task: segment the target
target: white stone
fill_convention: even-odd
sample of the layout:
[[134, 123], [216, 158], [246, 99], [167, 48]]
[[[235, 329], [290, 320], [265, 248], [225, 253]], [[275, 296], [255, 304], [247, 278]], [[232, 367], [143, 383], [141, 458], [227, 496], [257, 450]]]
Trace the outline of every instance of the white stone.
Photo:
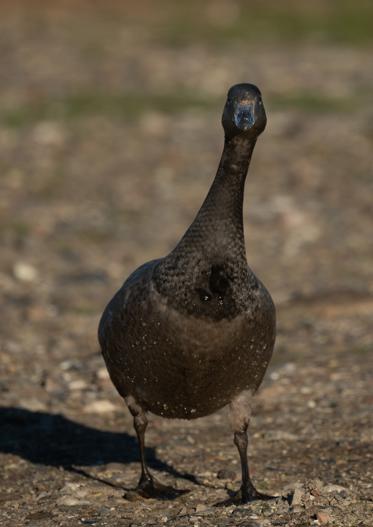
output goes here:
[[32, 282], [36, 280], [38, 276], [38, 273], [36, 268], [29, 264], [24, 262], [18, 262], [14, 265], [13, 269], [13, 273], [15, 277], [16, 278], [20, 281], [27, 282]]
[[115, 411], [116, 407], [113, 403], [108, 400], [98, 400], [91, 403], [90, 403], [84, 407], [84, 413], [95, 413], [100, 414], [111, 413]]

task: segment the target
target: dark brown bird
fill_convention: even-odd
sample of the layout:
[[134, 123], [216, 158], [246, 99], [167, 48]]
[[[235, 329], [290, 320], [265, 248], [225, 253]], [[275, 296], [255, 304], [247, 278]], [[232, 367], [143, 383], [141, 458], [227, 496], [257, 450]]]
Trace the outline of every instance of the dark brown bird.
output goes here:
[[237, 84], [229, 90], [222, 118], [225, 135], [224, 149], [215, 179], [196, 217], [176, 247], [166, 257], [146, 263], [133, 272], [106, 307], [99, 324], [99, 341], [110, 376], [120, 395], [124, 398], [133, 417], [140, 448], [141, 470], [138, 492], [147, 497], [159, 495], [170, 490], [156, 481], [147, 468], [144, 452], [144, 437], [147, 424], [147, 412], [170, 418], [192, 419], [210, 414], [230, 403], [235, 443], [239, 452], [242, 469], [242, 484], [233, 501], [246, 501], [269, 498], [256, 490], [250, 478], [247, 456], [247, 432], [250, 416], [250, 400], [260, 385], [271, 357], [275, 339], [275, 309], [270, 295], [247, 264], [243, 228], [243, 203], [245, 179], [257, 138], [266, 126], [266, 117], [260, 91], [253, 84]]

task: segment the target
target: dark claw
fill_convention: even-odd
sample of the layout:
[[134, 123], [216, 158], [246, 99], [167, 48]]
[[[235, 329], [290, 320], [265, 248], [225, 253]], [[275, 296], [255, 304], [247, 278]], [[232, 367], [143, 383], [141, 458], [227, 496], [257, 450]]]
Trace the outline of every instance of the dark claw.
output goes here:
[[125, 493], [124, 497], [130, 501], [135, 501], [143, 498], [146, 499], [151, 499], [172, 500], [186, 493], [191, 492], [187, 489], [177, 489], [163, 484], [156, 480], [156, 479], [152, 477], [141, 480], [137, 488], [137, 489], [129, 491]]
[[230, 498], [216, 504], [216, 506], [227, 506], [243, 504], [249, 503], [258, 500], [267, 500], [276, 499], [278, 496], [273, 496], [262, 493], [258, 491], [253, 487], [252, 488], [243, 490], [242, 488], [231, 495]]
[[247, 503], [252, 501], [261, 500], [266, 501], [264, 500], [269, 500], [276, 499], [276, 496], [268, 495], [260, 492], [253, 488], [248, 492], [244, 493], [243, 494], [241, 489], [239, 493], [241, 497], [242, 503]]

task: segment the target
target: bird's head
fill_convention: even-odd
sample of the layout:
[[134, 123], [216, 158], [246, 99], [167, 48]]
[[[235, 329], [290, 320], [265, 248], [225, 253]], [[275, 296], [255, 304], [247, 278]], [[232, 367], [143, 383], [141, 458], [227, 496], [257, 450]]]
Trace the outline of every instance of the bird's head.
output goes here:
[[222, 123], [225, 133], [226, 138], [229, 139], [239, 135], [245, 136], [249, 138], [256, 138], [264, 129], [266, 125], [266, 116], [260, 91], [255, 85], [246, 83], [235, 85], [228, 90], [227, 99], [224, 109], [222, 119]]

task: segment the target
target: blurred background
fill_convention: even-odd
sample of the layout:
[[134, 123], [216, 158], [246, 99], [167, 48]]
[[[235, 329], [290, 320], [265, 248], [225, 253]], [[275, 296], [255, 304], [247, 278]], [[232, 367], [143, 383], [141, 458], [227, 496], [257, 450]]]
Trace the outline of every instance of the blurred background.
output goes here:
[[[258, 142], [247, 183], [244, 213], [248, 262], [270, 291], [278, 308], [278, 336], [275, 357], [258, 400], [258, 415], [254, 430], [254, 460], [260, 484], [276, 490], [309, 476], [356, 489], [353, 511], [364, 511], [369, 475], [365, 469], [372, 441], [368, 431], [372, 365], [373, 263], [372, 209], [373, 73], [373, 4], [370, 0], [198, 1], [10, 1], [0, 0], [0, 222], [1, 249], [0, 285], [2, 293], [0, 388], [4, 432], [0, 441], [0, 454], [4, 453], [3, 522], [48, 521], [54, 515], [63, 526], [68, 509], [75, 519], [87, 513], [98, 524], [114, 514], [107, 502], [122, 504], [121, 492], [56, 466], [83, 465], [71, 451], [92, 452], [86, 461], [91, 475], [123, 484], [136, 483], [137, 472], [135, 444], [125, 470], [112, 452], [121, 431], [134, 435], [121, 401], [110, 384], [96, 343], [96, 329], [103, 307], [128, 274], [140, 263], [168, 253], [191, 222], [209, 187], [219, 160], [223, 139], [220, 118], [228, 87], [238, 82], [253, 82], [261, 88], [268, 118], [267, 129]], [[157, 448], [157, 459], [215, 481], [216, 470], [235, 463], [236, 456], [223, 413], [198, 422], [180, 423], [154, 420], [148, 442]], [[210, 488], [194, 488], [194, 500], [215, 498]], [[164, 514], [165, 503], [140, 514]], [[350, 504], [334, 513], [343, 517], [353, 512]], [[271, 452], [271, 468], [261, 460]], [[69, 422], [55, 420], [60, 412]], [[77, 487], [82, 494], [74, 505]]]

